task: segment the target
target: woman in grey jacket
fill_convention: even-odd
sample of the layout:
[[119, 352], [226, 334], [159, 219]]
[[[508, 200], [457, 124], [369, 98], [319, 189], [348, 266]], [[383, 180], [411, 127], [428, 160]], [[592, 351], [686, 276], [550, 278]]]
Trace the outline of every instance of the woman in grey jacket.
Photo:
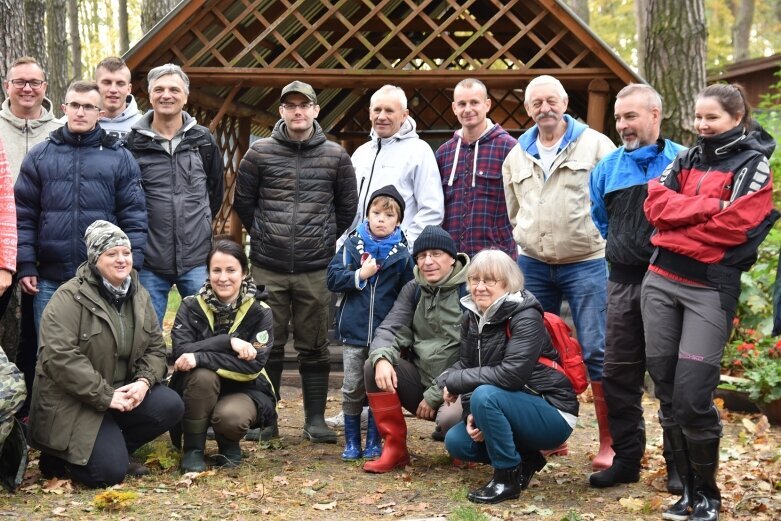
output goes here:
[[471, 502], [494, 503], [515, 498], [527, 487], [534, 473], [543, 468], [546, 462], [540, 451], [557, 447], [569, 437], [575, 425], [578, 412], [578, 403], [570, 381], [565, 375], [541, 363], [540, 356], [558, 361], [559, 357], [544, 326], [542, 308], [533, 295], [523, 289], [523, 275], [515, 262], [506, 253], [496, 250], [484, 250], [475, 256], [468, 270], [469, 294], [462, 298], [463, 305], [469, 310], [462, 323], [459, 361], [439, 376], [437, 382], [447, 403], [454, 403], [460, 395], [465, 421], [451, 428], [445, 439], [446, 448], [454, 458], [491, 464], [495, 471], [488, 484], [466, 495]]

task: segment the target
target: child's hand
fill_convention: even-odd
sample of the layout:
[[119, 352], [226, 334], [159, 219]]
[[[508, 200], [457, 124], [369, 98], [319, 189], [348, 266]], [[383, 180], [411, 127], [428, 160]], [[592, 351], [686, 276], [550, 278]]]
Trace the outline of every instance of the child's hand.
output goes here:
[[379, 268], [375, 259], [369, 256], [363, 263], [359, 271], [359, 277], [363, 280], [367, 280], [378, 272]]

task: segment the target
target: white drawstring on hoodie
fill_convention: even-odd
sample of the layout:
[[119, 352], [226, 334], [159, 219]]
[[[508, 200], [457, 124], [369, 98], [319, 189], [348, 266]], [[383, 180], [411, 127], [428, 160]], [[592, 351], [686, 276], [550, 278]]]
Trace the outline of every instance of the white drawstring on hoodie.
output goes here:
[[[478, 138], [475, 142], [474, 158], [473, 163], [471, 188], [476, 187], [477, 164], [478, 158], [479, 140], [490, 131], [491, 131], [494, 125], [488, 117], [486, 120], [487, 125], [485, 130]], [[453, 164], [448, 182], [448, 186], [453, 186], [454, 179], [458, 163], [458, 159], [460, 148], [461, 148], [462, 138], [460, 131], [456, 133], [458, 139], [454, 155]]]

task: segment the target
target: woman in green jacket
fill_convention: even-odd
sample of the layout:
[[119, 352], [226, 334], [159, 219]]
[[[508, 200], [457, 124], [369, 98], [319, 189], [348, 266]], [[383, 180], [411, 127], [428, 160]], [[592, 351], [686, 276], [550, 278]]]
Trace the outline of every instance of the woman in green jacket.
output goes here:
[[44, 311], [40, 329], [40, 351], [33, 388], [29, 425], [32, 446], [41, 450], [39, 467], [44, 477], [68, 477], [89, 487], [106, 487], [122, 482], [126, 474], [142, 475], [148, 472], [142, 465], [129, 462], [129, 456], [142, 445], [154, 439], [180, 420], [184, 407], [177, 394], [160, 383], [167, 373], [164, 344], [148, 292], [139, 284], [136, 271], [132, 269], [132, 255], [128, 238], [120, 228], [108, 222], [97, 220], [84, 232], [89, 259], [79, 267], [75, 276], [58, 289]]
[[[185, 405], [185, 413], [181, 425], [183, 452], [181, 466], [182, 472], [200, 472], [206, 469], [204, 454], [207, 427], [213, 426], [219, 450], [216, 460], [221, 466], [236, 467], [243, 460], [239, 443], [249, 428], [264, 427], [276, 423], [275, 392], [264, 370], [273, 342], [273, 322], [271, 309], [258, 299], [259, 293], [249, 273], [248, 259], [241, 246], [230, 240], [218, 240], [207, 257], [208, 278], [198, 294], [184, 299], [178, 311], [172, 330], [172, 341], [175, 361], [171, 387], [182, 395]], [[172, 432], [174, 443], [180, 445], [179, 427]]]

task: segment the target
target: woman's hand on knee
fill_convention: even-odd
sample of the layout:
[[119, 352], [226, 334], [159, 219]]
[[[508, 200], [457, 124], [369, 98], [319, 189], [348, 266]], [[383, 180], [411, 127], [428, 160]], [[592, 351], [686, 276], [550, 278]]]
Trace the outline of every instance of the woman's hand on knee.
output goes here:
[[455, 403], [457, 400], [459, 395], [457, 394], [450, 393], [447, 388], [448, 387], [444, 387], [443, 390], [443, 398], [446, 404], [449, 405]]
[[466, 423], [466, 427], [467, 433], [473, 441], [478, 442], [483, 442], [484, 438], [483, 434], [480, 430], [475, 424], [473, 415], [469, 413]]
[[384, 359], [379, 359], [375, 365], [375, 383], [382, 391], [394, 393], [397, 386], [397, 374], [392, 364], [388, 361]]
[[178, 358], [174, 364], [174, 369], [178, 371], [187, 372], [195, 368], [196, 366], [196, 362], [195, 357], [193, 353], [184, 353]]
[[113, 394], [112, 399], [110, 403], [109, 408], [124, 412], [132, 410], [135, 406], [131, 398], [127, 394], [127, 393], [120, 388], [115, 390]]
[[127, 397], [130, 402], [130, 408], [125, 410], [131, 410], [141, 404], [150, 388], [150, 387], [145, 379], [143, 380], [138, 380], [120, 387], [115, 390], [115, 393], [122, 392]]

